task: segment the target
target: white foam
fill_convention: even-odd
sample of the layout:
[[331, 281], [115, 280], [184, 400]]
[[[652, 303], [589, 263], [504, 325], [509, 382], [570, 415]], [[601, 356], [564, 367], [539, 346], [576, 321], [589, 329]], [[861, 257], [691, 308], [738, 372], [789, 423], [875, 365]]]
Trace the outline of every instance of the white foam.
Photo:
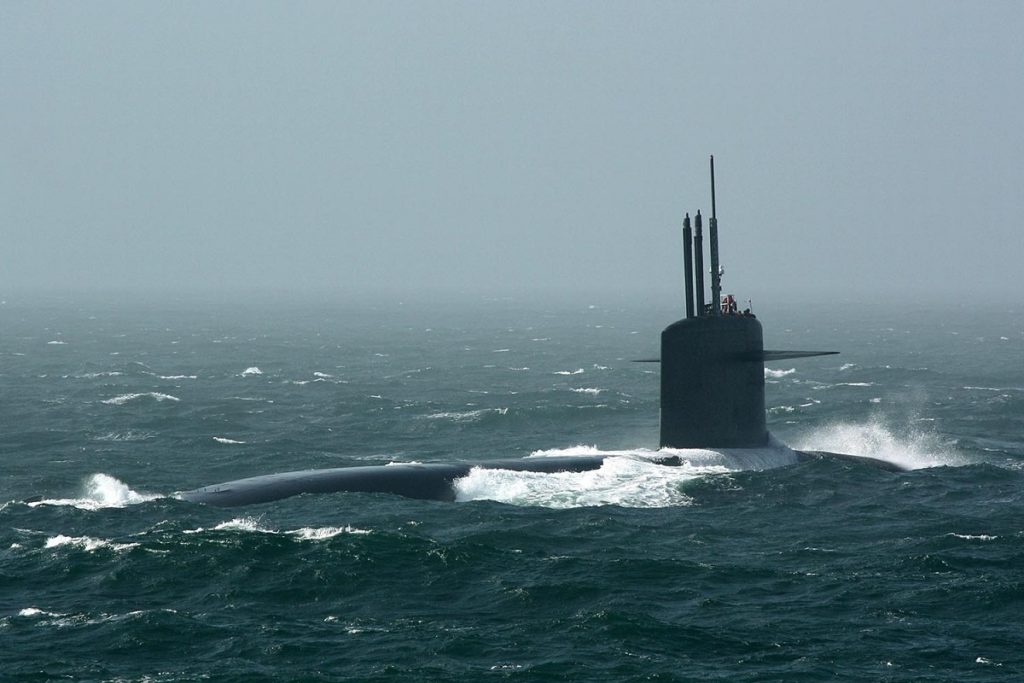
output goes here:
[[588, 456], [614, 453], [612, 452], [605, 452], [598, 449], [596, 445], [590, 445], [578, 444], [578, 445], [566, 448], [558, 449], [550, 449], [533, 451], [529, 457], [548, 457], [571, 456]]
[[214, 436], [213, 440], [219, 443], [226, 444], [244, 444], [247, 442], [239, 440], [235, 440], [224, 437]]
[[186, 379], [193, 380], [197, 379], [197, 375], [160, 375], [159, 378], [163, 380], [182, 380]]
[[62, 614], [47, 611], [32, 607], [22, 609], [18, 612], [18, 616], [25, 617], [52, 617], [54, 618], [66, 616]]
[[578, 393], [588, 394], [597, 396], [596, 395], [600, 394], [602, 390], [597, 388], [572, 388], [571, 391]]
[[574, 371], [556, 371], [552, 374], [566, 376], [582, 374], [585, 372], [583, 368], [580, 368]]
[[297, 537], [303, 540], [311, 540], [315, 541], [328, 539], [343, 534], [349, 534], [362, 535], [371, 533], [370, 531], [349, 526], [343, 527], [322, 527], [314, 528], [306, 527], [285, 532], [289, 535]]
[[[274, 531], [260, 526], [260, 518], [248, 517], [241, 517], [217, 524], [213, 529], [219, 531], [227, 530], [234, 531], [240, 531], [264, 533], [275, 533]], [[203, 531], [202, 528], [196, 531]]]
[[777, 379], [788, 376], [796, 372], [795, 368], [780, 370], [765, 368], [764, 373], [765, 378]]
[[983, 534], [974, 535], [966, 534], [950, 533], [945, 535], [961, 539], [968, 540], [993, 541], [998, 539], [999, 536]]
[[29, 503], [30, 508], [42, 505], [61, 506], [69, 506], [87, 510], [95, 510], [104, 508], [121, 507], [161, 498], [158, 494], [139, 493], [131, 489], [125, 484], [117, 479], [106, 474], [101, 473], [92, 475], [86, 482], [84, 496], [80, 498], [68, 499], [46, 499]]
[[47, 342], [48, 345], [66, 345], [67, 343], [68, 342], [57, 340], [52, 340]]
[[101, 377], [107, 377], [122, 376], [123, 372], [113, 371], [108, 372], [100, 372], [86, 373], [75, 375], [76, 378], [87, 379], [93, 379]]
[[545, 473], [473, 468], [467, 476], [456, 480], [454, 487], [457, 501], [490, 500], [517, 505], [556, 508], [569, 508], [608, 505], [643, 508], [678, 506], [690, 504], [691, 500], [681, 491], [681, 484], [704, 474], [726, 472], [724, 468], [667, 467], [637, 459], [611, 457], [606, 459], [599, 469], [583, 472]]
[[320, 378], [323, 379], [332, 379], [333, 375], [327, 373], [319, 372], [318, 371], [313, 373], [314, 377]]
[[112, 405], [122, 405], [130, 401], [146, 397], [152, 398], [159, 402], [168, 401], [179, 402], [180, 399], [172, 395], [156, 392], [146, 392], [142, 393], [134, 393], [124, 394], [102, 401], [102, 403]]
[[63, 535], [59, 535], [46, 539], [45, 548], [55, 548], [63, 546], [67, 546], [78, 547], [89, 552], [93, 552], [102, 548], [106, 548], [116, 552], [128, 550], [139, 545], [138, 543], [118, 543], [104, 539], [85, 536], [79, 537], [71, 537]]
[[911, 428], [899, 434], [878, 420], [862, 424], [848, 423], [835, 423], [819, 428], [797, 440], [794, 446], [799, 450], [817, 450], [869, 457], [889, 462], [908, 469], [916, 469], [949, 465], [956, 466], [966, 464], [965, 460], [940, 442], [936, 435]]
[[240, 373], [242, 377], [249, 376], [255, 376], [264, 374], [257, 366], [247, 367], [242, 373]]
[[[663, 507], [687, 505], [692, 501], [682, 490], [684, 483], [698, 478], [743, 470], [772, 468], [795, 463], [797, 459], [795, 452], [780, 444], [775, 443], [768, 447], [759, 449], [682, 449], [602, 451], [595, 446], [581, 444], [567, 448], [534, 451], [529, 457], [568, 457], [607, 456], [599, 469], [582, 472], [543, 473], [474, 468], [469, 475], [454, 482], [458, 501], [491, 500], [513, 504], [560, 508], [612, 505], [627, 507]], [[682, 462], [677, 467], [659, 464], [666, 456], [675, 456]]]
[[[211, 531], [228, 531], [292, 536], [302, 540], [318, 541], [328, 539], [343, 534], [363, 535], [371, 533], [371, 531], [350, 526], [338, 527], [303, 527], [298, 529], [281, 531], [268, 528], [262, 525], [261, 519], [253, 517], [242, 517], [219, 523]], [[196, 529], [186, 530], [183, 533], [192, 534], [198, 534], [208, 530], [201, 527]]]
[[468, 411], [454, 411], [434, 413], [423, 416], [424, 419], [448, 419], [457, 422], [465, 422], [478, 420], [488, 413], [494, 413], [500, 415], [505, 415], [509, 412], [507, 407], [499, 408], [480, 409]]
[[130, 430], [124, 432], [109, 432], [95, 438], [99, 441], [112, 441], [116, 442], [121, 441], [125, 442], [130, 441], [137, 441], [149, 439], [153, 437], [155, 433], [146, 431], [138, 432]]

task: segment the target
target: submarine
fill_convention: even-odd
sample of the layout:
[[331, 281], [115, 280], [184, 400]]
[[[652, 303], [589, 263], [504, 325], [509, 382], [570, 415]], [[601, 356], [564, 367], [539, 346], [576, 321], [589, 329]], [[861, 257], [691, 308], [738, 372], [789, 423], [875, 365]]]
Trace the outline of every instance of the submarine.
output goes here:
[[[762, 324], [748, 308], [740, 312], [732, 295], [722, 296], [715, 194], [714, 156], [710, 157], [711, 214], [708, 220], [708, 243], [710, 298], [706, 302], [703, 221], [700, 211], [683, 219], [683, 245], [685, 317], [667, 326], [661, 334], [661, 358], [636, 361], [660, 364], [660, 424], [659, 451], [652, 460], [660, 466], [681, 466], [686, 460], [685, 453], [672, 453], [680, 449], [701, 449], [734, 453], [752, 452], [780, 445], [768, 432], [766, 417], [764, 367], [766, 362], [836, 354], [832, 351], [764, 350]], [[257, 476], [203, 487], [177, 494], [184, 501], [229, 507], [270, 502], [301, 494], [351, 492], [389, 493], [411, 498], [455, 501], [455, 482], [476, 468], [546, 473], [579, 472], [599, 469], [607, 458], [626, 456], [612, 455], [535, 457], [451, 463], [398, 463], [296, 471]], [[892, 472], [905, 469], [893, 463], [863, 456], [817, 451], [791, 451], [794, 462], [825, 458], [869, 464]]]

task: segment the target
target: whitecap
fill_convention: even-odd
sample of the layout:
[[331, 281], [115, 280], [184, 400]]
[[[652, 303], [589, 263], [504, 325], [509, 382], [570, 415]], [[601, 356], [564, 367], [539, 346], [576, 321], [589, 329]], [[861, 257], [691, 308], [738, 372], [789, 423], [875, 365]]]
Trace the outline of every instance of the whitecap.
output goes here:
[[572, 388], [571, 391], [577, 393], [588, 394], [596, 396], [600, 394], [603, 390], [596, 388]]
[[552, 374], [566, 376], [582, 374], [585, 372], [583, 368], [580, 368], [574, 371], [556, 371]]
[[146, 397], [152, 398], [159, 402], [166, 401], [180, 402], [179, 398], [172, 395], [156, 392], [145, 392], [143, 393], [134, 393], [124, 394], [108, 399], [102, 401], [102, 403], [110, 405], [122, 405], [130, 401]]
[[984, 534], [973, 535], [967, 534], [949, 533], [945, 535], [966, 540], [971, 540], [990, 541], [997, 540], [999, 536]]
[[111, 432], [95, 437], [95, 440], [100, 441], [126, 442], [131, 441], [137, 441], [150, 439], [154, 436], [153, 432], [144, 431], [138, 432], [132, 430], [128, 430], [124, 432]]
[[48, 345], [65, 345], [68, 343], [67, 342], [59, 340], [52, 340], [47, 342]]
[[213, 440], [219, 443], [226, 444], [245, 444], [245, 441], [235, 440], [224, 437], [214, 436]]
[[780, 370], [765, 368], [764, 373], [765, 378], [777, 379], [791, 375], [797, 372], [795, 368]]
[[448, 411], [429, 414], [422, 417], [425, 419], [446, 419], [459, 422], [475, 421], [481, 419], [485, 414], [492, 413], [505, 416], [508, 412], [508, 407], [497, 408], [481, 409], [466, 411]]
[[67, 615], [46, 611], [35, 607], [22, 608], [18, 613], [18, 616], [23, 617], [46, 617], [59, 618]]
[[334, 376], [330, 374], [317, 371], [313, 373], [314, 377], [316, 377], [322, 379], [333, 379]]
[[[342, 534], [362, 535], [371, 533], [371, 531], [350, 526], [338, 527], [303, 527], [298, 529], [282, 531], [276, 530], [263, 526], [261, 519], [253, 517], [240, 517], [220, 523], [213, 527], [211, 531], [229, 531], [291, 536], [303, 540], [320, 541]], [[196, 529], [186, 530], [183, 533], [192, 534], [198, 534], [208, 530], [201, 527]]]
[[71, 537], [63, 535], [57, 535], [46, 540], [45, 547], [49, 549], [64, 546], [78, 547], [88, 552], [93, 552], [102, 548], [106, 548], [116, 552], [123, 551], [139, 546], [139, 543], [118, 543], [104, 539], [96, 538], [87, 536], [75, 537]]
[[[275, 533], [274, 531], [265, 528], [260, 525], [260, 519], [253, 517], [241, 517], [217, 524], [213, 529], [219, 531], [242, 531], [264, 533]], [[203, 531], [202, 528], [197, 531]]]
[[263, 373], [259, 368], [255, 366], [251, 366], [246, 369], [241, 373], [240, 373], [242, 377], [249, 376], [253, 376], [262, 375]]
[[167, 380], [183, 380], [187, 379], [192, 380], [198, 379], [196, 375], [160, 375], [158, 379]]
[[286, 534], [305, 540], [317, 541], [332, 538], [341, 534], [347, 534], [362, 535], [371, 533], [371, 531], [348, 526], [343, 527], [322, 527], [314, 528], [308, 527], [287, 531]]

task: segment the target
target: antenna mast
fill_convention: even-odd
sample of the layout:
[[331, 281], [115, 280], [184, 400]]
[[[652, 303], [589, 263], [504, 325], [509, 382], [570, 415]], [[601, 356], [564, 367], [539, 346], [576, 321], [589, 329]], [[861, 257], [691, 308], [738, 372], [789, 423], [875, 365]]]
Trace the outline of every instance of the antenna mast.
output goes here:
[[709, 222], [709, 246], [711, 266], [711, 290], [712, 316], [721, 316], [721, 292], [720, 271], [718, 247], [718, 234], [716, 213], [715, 190], [714, 159], [712, 154], [710, 161], [712, 213]]

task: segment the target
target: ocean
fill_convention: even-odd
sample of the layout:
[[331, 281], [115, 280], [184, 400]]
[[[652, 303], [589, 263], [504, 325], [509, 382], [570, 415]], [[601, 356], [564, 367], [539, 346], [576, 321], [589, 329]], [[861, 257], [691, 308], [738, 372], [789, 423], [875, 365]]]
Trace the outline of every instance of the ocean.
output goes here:
[[[767, 348], [839, 350], [841, 355], [771, 363], [765, 370], [769, 426], [776, 439], [797, 448], [869, 455], [911, 468], [898, 474], [863, 464], [828, 460], [746, 470], [679, 451], [688, 465], [672, 469], [647, 462], [658, 440], [658, 366], [631, 360], [658, 356], [658, 334], [681, 313], [654, 303], [480, 298], [465, 303], [205, 301], [106, 302], [86, 297], [7, 298], [0, 316], [0, 680], [21, 681], [968, 681], [1021, 680], [1024, 670], [1024, 318], [1013, 308], [869, 304], [796, 306], [759, 310]], [[175, 492], [248, 476], [308, 468], [603, 453], [621, 454], [594, 472], [551, 474], [476, 470], [459, 483], [454, 504], [379, 494], [307, 495], [250, 507], [221, 509], [178, 500]]]

